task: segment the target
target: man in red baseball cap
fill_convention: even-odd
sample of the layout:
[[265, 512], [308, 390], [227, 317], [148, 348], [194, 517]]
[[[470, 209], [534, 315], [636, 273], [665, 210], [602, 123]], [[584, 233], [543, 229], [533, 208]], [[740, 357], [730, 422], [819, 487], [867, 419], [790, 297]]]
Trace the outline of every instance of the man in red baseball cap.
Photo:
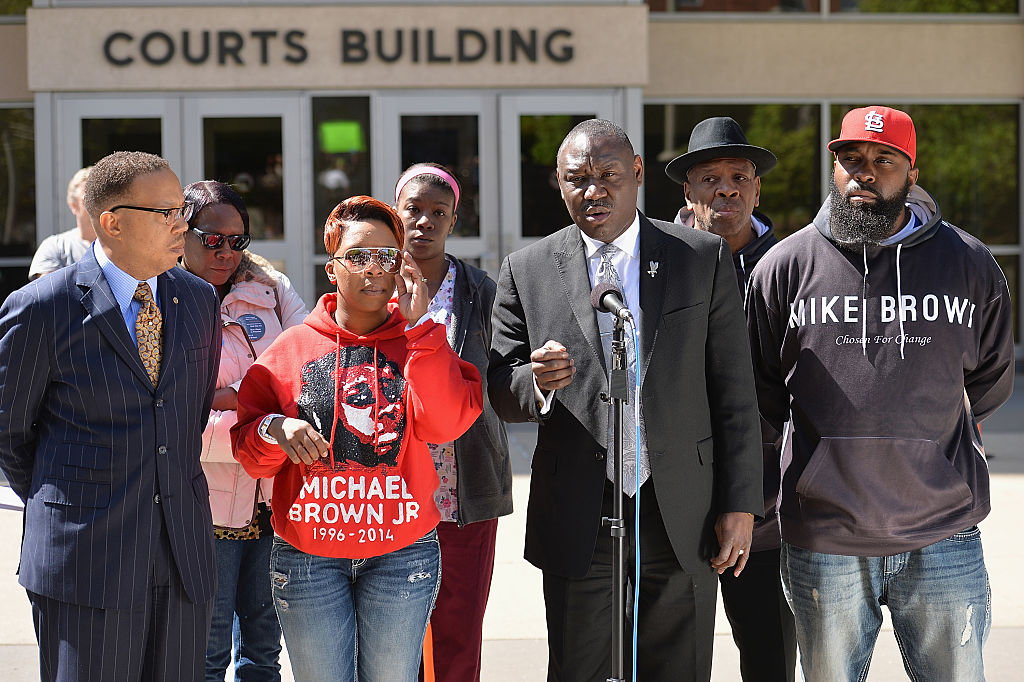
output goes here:
[[916, 680], [983, 681], [982, 648], [991, 626], [989, 586], [977, 524], [990, 512], [988, 471], [977, 425], [1011, 396], [1014, 367], [1011, 305], [1005, 276], [982, 242], [942, 219], [937, 202], [917, 185], [916, 133], [910, 116], [894, 108], [875, 106], [852, 110], [844, 117], [841, 134], [827, 146], [835, 155], [830, 194], [813, 222], [769, 251], [755, 269], [750, 282], [747, 312], [761, 417], [784, 433], [780, 522], [782, 534], [781, 568], [784, 589], [796, 621], [798, 646], [805, 680], [831, 682], [864, 679], [882, 620], [881, 605], [888, 606], [908, 674]]

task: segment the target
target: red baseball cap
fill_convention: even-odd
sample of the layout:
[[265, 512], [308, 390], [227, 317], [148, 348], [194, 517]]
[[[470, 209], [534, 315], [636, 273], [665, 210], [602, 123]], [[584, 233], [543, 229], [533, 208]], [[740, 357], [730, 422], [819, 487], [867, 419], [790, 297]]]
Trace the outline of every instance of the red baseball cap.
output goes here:
[[916, 158], [916, 131], [911, 117], [903, 111], [883, 106], [872, 106], [850, 110], [844, 117], [839, 137], [828, 144], [828, 149], [834, 152], [845, 144], [853, 142], [874, 142], [894, 148], [908, 157], [913, 168]]

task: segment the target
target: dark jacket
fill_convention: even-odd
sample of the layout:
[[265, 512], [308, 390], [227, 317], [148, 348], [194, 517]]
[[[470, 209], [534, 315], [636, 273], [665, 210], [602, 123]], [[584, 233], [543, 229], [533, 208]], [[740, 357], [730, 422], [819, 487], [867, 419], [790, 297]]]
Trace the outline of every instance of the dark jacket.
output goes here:
[[[702, 571], [718, 547], [713, 525], [720, 513], [737, 511], [763, 515], [760, 437], [743, 316], [727, 244], [718, 236], [640, 216], [640, 378], [652, 483], [668, 537], [681, 568], [691, 573]], [[532, 564], [555, 575], [579, 578], [588, 572], [601, 526], [610, 410], [599, 402], [608, 385], [596, 311], [590, 304], [591, 286], [580, 228], [571, 225], [508, 256], [503, 263], [492, 316], [493, 336], [487, 390], [497, 413], [510, 422], [539, 421], [537, 444], [532, 461], [525, 556]], [[571, 383], [557, 391], [549, 412], [541, 416], [535, 395], [530, 353], [551, 338], [567, 347], [577, 370]]]
[[[763, 518], [755, 522], [752, 539], [751, 551], [763, 551], [778, 548], [781, 544], [776, 507], [780, 482], [778, 459], [778, 448], [781, 441], [781, 435], [761, 419], [763, 467], [764, 475], [763, 487], [765, 512]], [[748, 281], [754, 267], [767, 251], [779, 241], [774, 233], [772, 221], [764, 214], [755, 210], [752, 214], [768, 228], [762, 235], [757, 236], [732, 256], [740, 292], [746, 306]], [[693, 213], [685, 205], [679, 212], [675, 223], [692, 227], [694, 223]]]
[[[763, 467], [764, 474], [763, 487], [765, 510], [764, 518], [755, 523], [752, 539], [751, 551], [763, 551], [778, 548], [781, 543], [777, 512], [776, 508], [780, 483], [778, 460], [778, 448], [781, 442], [781, 435], [763, 420], [761, 420]], [[755, 238], [737, 252], [732, 254], [740, 292], [746, 307], [748, 282], [753, 269], [770, 248], [779, 242], [773, 230], [773, 223], [765, 214], [755, 210], [752, 214], [768, 228], [763, 234]]]
[[788, 417], [792, 425], [783, 449], [784, 469], [780, 513], [783, 538], [790, 543], [817, 552], [865, 556], [882, 556], [912, 551], [946, 538], [981, 521], [989, 513], [989, 476], [976, 424], [997, 409], [1012, 393], [1014, 358], [1011, 303], [1005, 277], [984, 243], [943, 220], [934, 199], [915, 186], [907, 201], [922, 225], [895, 245], [842, 249], [831, 237], [828, 200], [810, 225], [781, 242], [766, 255], [752, 275], [747, 312], [761, 415], [777, 430]]
[[10, 295], [0, 309], [0, 467], [15, 493], [26, 503], [19, 580], [27, 590], [50, 599], [100, 609], [129, 609], [146, 603], [148, 579], [164, 552], [159, 550], [161, 532], [169, 539], [171, 551], [162, 569], [178, 576], [190, 601], [199, 605], [214, 597], [216, 575], [208, 485], [200, 464], [201, 436], [209, 417], [221, 351], [221, 331], [218, 299], [211, 285], [178, 267], [159, 275], [157, 289], [163, 320], [163, 351], [158, 382], [153, 386], [93, 248], [79, 262], [36, 280]]
[[772, 221], [764, 214], [755, 210], [752, 214], [768, 228], [764, 234], [755, 238], [737, 252], [732, 254], [740, 291], [746, 303], [746, 295], [749, 278], [755, 266], [770, 248], [780, 242], [774, 233]]
[[507, 438], [504, 425], [498, 418], [487, 397], [487, 379], [488, 359], [491, 337], [491, 308], [495, 297], [496, 285], [486, 272], [449, 255], [456, 266], [456, 274], [452, 316], [455, 327], [455, 351], [461, 358], [477, 367], [483, 379], [484, 403], [483, 413], [462, 437], [455, 441], [459, 525], [496, 518], [512, 512], [511, 471]]

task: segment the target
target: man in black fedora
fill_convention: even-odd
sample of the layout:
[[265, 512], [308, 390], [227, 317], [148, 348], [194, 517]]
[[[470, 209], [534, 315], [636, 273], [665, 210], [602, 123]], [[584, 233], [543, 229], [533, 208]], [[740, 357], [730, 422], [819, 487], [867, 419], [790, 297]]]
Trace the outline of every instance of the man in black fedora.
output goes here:
[[745, 293], [746, 283], [755, 264], [778, 239], [774, 236], [771, 219], [754, 209], [759, 205], [760, 178], [775, 167], [777, 160], [772, 151], [748, 144], [744, 132], [736, 121], [728, 117], [712, 117], [698, 123], [691, 133], [687, 153], [673, 159], [666, 167], [665, 172], [674, 181], [683, 185], [686, 205], [677, 222], [719, 235], [729, 243], [741, 292]]
[[[749, 276], [755, 264], [777, 241], [770, 218], [755, 210], [759, 202], [761, 176], [773, 169], [778, 161], [771, 151], [749, 144], [740, 125], [730, 117], [713, 117], [697, 123], [691, 134], [687, 152], [671, 161], [666, 168], [666, 175], [684, 187], [686, 206], [680, 213], [681, 223], [722, 236], [730, 246], [741, 294], [745, 295]], [[741, 577], [725, 570], [719, 577], [724, 605], [740, 655], [742, 679], [746, 682], [795, 680], [796, 642], [794, 621], [783, 592], [779, 565], [781, 541], [775, 507], [779, 488], [777, 442], [779, 434], [762, 420], [765, 516], [754, 527], [750, 558]]]

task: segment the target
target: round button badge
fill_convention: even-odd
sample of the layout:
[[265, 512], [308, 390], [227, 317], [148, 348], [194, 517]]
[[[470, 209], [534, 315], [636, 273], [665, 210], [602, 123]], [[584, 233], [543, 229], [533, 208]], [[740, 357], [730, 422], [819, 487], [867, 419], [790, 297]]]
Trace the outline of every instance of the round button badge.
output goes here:
[[247, 313], [238, 317], [237, 320], [244, 328], [248, 337], [252, 341], [257, 341], [263, 338], [266, 332], [266, 326], [263, 320], [255, 314]]

